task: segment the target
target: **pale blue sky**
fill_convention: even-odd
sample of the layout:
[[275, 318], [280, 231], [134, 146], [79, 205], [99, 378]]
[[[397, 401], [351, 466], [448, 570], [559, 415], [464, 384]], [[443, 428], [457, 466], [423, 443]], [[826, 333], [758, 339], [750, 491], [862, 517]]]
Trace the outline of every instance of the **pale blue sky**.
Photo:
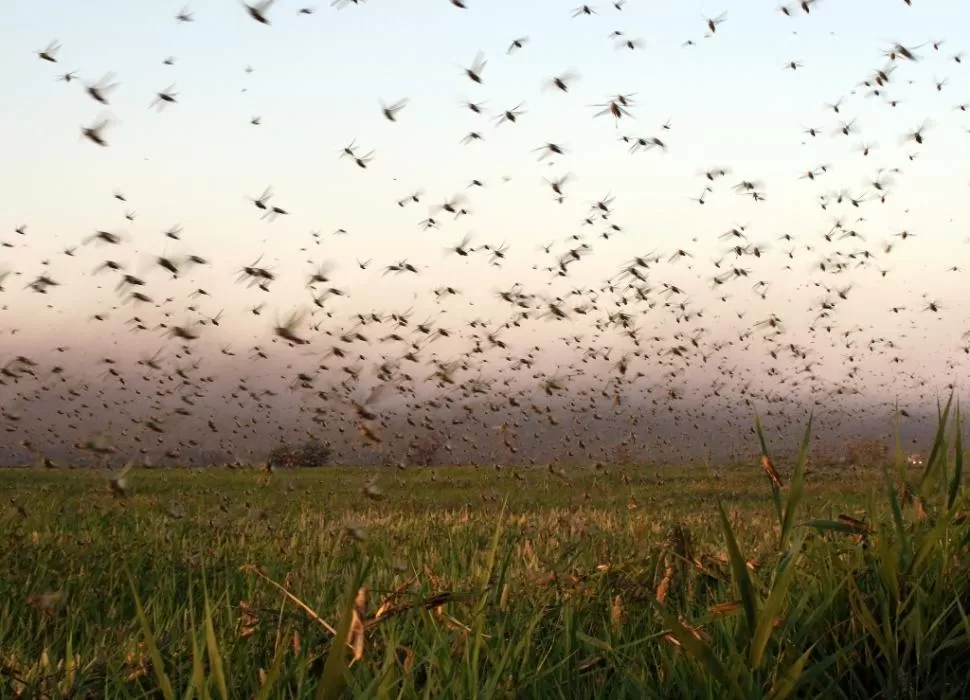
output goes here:
[[[599, 1], [598, 16], [571, 18], [572, 2], [472, 0], [464, 12], [443, 0], [372, 0], [340, 10], [309, 0], [313, 16], [297, 15], [298, 3], [281, 0], [270, 10], [271, 27], [256, 23], [233, 0], [197, 0], [189, 4], [194, 23], [174, 21], [184, 2], [10, 0], [0, 38], [5, 97], [0, 116], [0, 242], [0, 268], [22, 273], [0, 300], [9, 307], [1, 323], [18, 329], [22, 346], [51, 340], [51, 322], [71, 319], [71, 337], [153, 347], [162, 341], [128, 334], [122, 322], [136, 312], [158, 322], [160, 311], [121, 309], [100, 325], [85, 319], [115, 303], [114, 276], [90, 277], [90, 271], [108, 256], [143, 271], [148, 254], [193, 252], [214, 260], [175, 283], [151, 271], [152, 295], [160, 300], [205, 287], [213, 297], [199, 301], [203, 316], [227, 310], [217, 343], [269, 344], [272, 318], [306, 302], [307, 261], [335, 260], [334, 284], [352, 294], [331, 304], [336, 319], [375, 308], [407, 307], [417, 293], [421, 318], [438, 312], [427, 291], [438, 284], [458, 285], [476, 305], [453, 304], [452, 327], [477, 314], [501, 323], [508, 314], [491, 292], [522, 280], [530, 291], [562, 294], [575, 287], [597, 287], [634, 255], [657, 251], [666, 255], [651, 281], [686, 285], [693, 306], [708, 309], [705, 323], [730, 337], [773, 312], [785, 317], [797, 338], [813, 318], [807, 308], [827, 295], [812, 283], [843, 284], [811, 269], [826, 252], [869, 249], [881, 256], [868, 268], [841, 277], [856, 290], [838, 312], [840, 329], [861, 323], [888, 337], [909, 334], [901, 349], [936, 373], [939, 347], [960, 363], [959, 336], [968, 326], [964, 273], [945, 273], [947, 265], [970, 266], [966, 206], [970, 172], [970, 115], [953, 109], [970, 98], [967, 64], [950, 58], [970, 46], [970, 5], [961, 0], [859, 2], [820, 0], [809, 15], [782, 16], [773, 2], [626, 2], [621, 13]], [[608, 241], [594, 238], [603, 228], [584, 229], [594, 253], [563, 281], [529, 268], [552, 263], [536, 247], [580, 232], [591, 201], [613, 194], [616, 220], [626, 231]], [[737, 224], [748, 224], [751, 241], [771, 244], [768, 258], [744, 261], [752, 280], [723, 288], [733, 300], [721, 305], [706, 285], [725, 246], [717, 235]], [[104, 111], [77, 83], [56, 82], [56, 74], [70, 70], [89, 83], [112, 71], [120, 84], [111, 97], [108, 149], [80, 140], [80, 129]], [[844, 189], [861, 195], [880, 167], [904, 169], [886, 203], [818, 208], [817, 194]], [[902, 103], [892, 108], [858, 84], [888, 62], [881, 52], [897, 41], [918, 48], [919, 63], [900, 61], [886, 92]], [[485, 257], [445, 258], [442, 250], [472, 231], [476, 243], [511, 244], [505, 268], [488, 268]], [[427, 232], [417, 226], [432, 204], [467, 191], [472, 216]], [[281, 277], [271, 296], [233, 285], [234, 271], [262, 255]], [[98, 229], [128, 232], [130, 243], [120, 248], [84, 246], [73, 260], [58, 253]], [[634, 119], [593, 118], [597, 104], [618, 93], [635, 93]], [[269, 184], [291, 216], [267, 224], [249, 201]], [[620, 135], [663, 137], [670, 149], [629, 155]], [[40, 296], [20, 289], [40, 272], [43, 258], [62, 287]], [[821, 237], [837, 214], [866, 240], [826, 243]], [[380, 277], [379, 269], [405, 257], [425, 270], [420, 279]], [[692, 201], [707, 183], [699, 173], [716, 165], [732, 168], [701, 207]], [[362, 151], [377, 150], [366, 171], [336, 154], [356, 137]], [[756, 203], [729, 190], [740, 179], [763, 180], [767, 201]], [[581, 76], [569, 94], [542, 90], [543, 81], [572, 69]], [[557, 205], [543, 180], [572, 172], [566, 204]], [[641, 327], [662, 336], [679, 330], [669, 315], [656, 311]], [[158, 112], [148, 108], [156, 93], [175, 82], [179, 103]], [[550, 140], [570, 149], [551, 166], [531, 151]], [[489, 60], [480, 86], [462, 75], [480, 49]], [[617, 51], [608, 35], [615, 29], [645, 42], [638, 51]], [[921, 148], [899, 139], [928, 118], [934, 122]], [[495, 126], [495, 115], [522, 102], [526, 111], [519, 123]], [[411, 100], [393, 125], [382, 117], [378, 103]], [[918, 233], [887, 257], [879, 246], [903, 229]], [[946, 318], [920, 312], [923, 293], [946, 305]], [[54, 38], [63, 44], [55, 66], [35, 56]], [[693, 270], [665, 260], [678, 247], [695, 254]], [[788, 261], [778, 236], [789, 231], [799, 239], [796, 258]], [[859, 135], [833, 137], [840, 118], [857, 119]], [[426, 191], [421, 204], [400, 208], [395, 202], [419, 187]], [[705, 17], [727, 13], [714, 38], [706, 39]], [[488, 116], [478, 116], [460, 106], [462, 100], [487, 101]], [[822, 163], [832, 168], [815, 183], [797, 178]], [[749, 292], [758, 278], [774, 285], [764, 301]], [[167, 241], [161, 233], [180, 222], [184, 242]], [[485, 143], [459, 144], [472, 129], [485, 135]], [[867, 158], [853, 149], [862, 141], [879, 144]], [[507, 56], [509, 43], [528, 35], [525, 48]], [[842, 116], [823, 107], [843, 97]], [[806, 126], [823, 130], [817, 140], [801, 135]], [[485, 190], [466, 190], [473, 177], [485, 181]], [[374, 259], [367, 272], [357, 269], [356, 259]], [[805, 64], [795, 72], [782, 69], [792, 59]], [[111, 198], [117, 188], [130, 199], [126, 205]], [[311, 230], [321, 230], [322, 246], [313, 245]], [[888, 312], [893, 304], [909, 307], [903, 315]], [[265, 301], [261, 317], [246, 310]], [[925, 42], [946, 39], [938, 52]], [[737, 363], [762, 361], [742, 354]], [[13, 232], [26, 222], [27, 237]]]

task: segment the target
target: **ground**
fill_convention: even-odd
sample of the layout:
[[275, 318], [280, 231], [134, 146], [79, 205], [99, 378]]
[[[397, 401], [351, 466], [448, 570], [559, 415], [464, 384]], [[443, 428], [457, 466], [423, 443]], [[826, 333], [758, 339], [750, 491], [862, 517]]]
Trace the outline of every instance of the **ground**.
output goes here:
[[[165, 698], [192, 694], [237, 697], [312, 697], [316, 689], [346, 681], [348, 697], [718, 697], [778, 694], [789, 675], [816, 693], [837, 684], [852, 698], [887, 670], [864, 665], [878, 643], [855, 646], [883, 585], [867, 580], [883, 566], [870, 542], [882, 542], [869, 525], [891, 512], [881, 469], [815, 468], [804, 477], [804, 497], [790, 526], [781, 527], [770, 481], [760, 465], [722, 467], [653, 465], [533, 467], [324, 468], [316, 469], [134, 469], [125, 476], [124, 493], [110, 489], [108, 470], [0, 470], [2, 539], [0, 566], [0, 695], [96, 697], [142, 697], [147, 688]], [[936, 542], [920, 565], [941, 567], [925, 586], [910, 578], [904, 584], [922, 592], [926, 649], [939, 645], [939, 654], [920, 662], [949, 669], [945, 641], [965, 654], [970, 638], [966, 629], [929, 630], [930, 622], [957, 614], [949, 580], [967, 569], [946, 570], [957, 549], [938, 552]], [[904, 505], [908, 539], [896, 540], [900, 581], [926, 527]], [[909, 649], [891, 665], [900, 687], [924, 678]], [[778, 618], [763, 626], [763, 661], [752, 663], [753, 629], [767, 611]], [[783, 508], [791, 498], [793, 465], [778, 465], [784, 484], [777, 494]], [[789, 563], [797, 567], [787, 591], [770, 601]], [[333, 635], [348, 635], [344, 654], [334, 653]], [[856, 579], [857, 598], [847, 594], [848, 578]]]

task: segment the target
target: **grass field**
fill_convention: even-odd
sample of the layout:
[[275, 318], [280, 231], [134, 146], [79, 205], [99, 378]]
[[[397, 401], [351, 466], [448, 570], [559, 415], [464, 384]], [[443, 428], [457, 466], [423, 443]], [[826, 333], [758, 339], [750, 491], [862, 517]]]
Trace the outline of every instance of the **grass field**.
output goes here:
[[759, 464], [733, 467], [589, 466], [538, 468], [293, 469], [269, 474], [256, 469], [161, 470], [136, 468], [126, 475], [125, 491], [108, 489], [108, 472], [88, 470], [8, 470], [1, 472], [0, 609], [0, 697], [264, 697], [772, 698], [795, 697], [969, 697], [970, 683], [964, 670], [970, 649], [970, 563], [965, 556], [970, 534], [962, 491], [963, 445], [948, 406], [926, 470], [909, 470], [900, 463], [883, 468], [804, 470], [805, 458], [779, 465], [780, 488]]

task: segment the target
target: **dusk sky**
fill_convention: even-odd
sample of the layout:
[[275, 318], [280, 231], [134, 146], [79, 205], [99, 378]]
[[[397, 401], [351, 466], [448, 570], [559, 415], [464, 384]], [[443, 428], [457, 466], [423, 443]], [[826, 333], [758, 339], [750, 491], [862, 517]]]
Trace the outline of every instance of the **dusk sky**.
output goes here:
[[[736, 406], [742, 422], [751, 416], [741, 397], [837, 401], [843, 395], [930, 403], [970, 369], [970, 209], [970, 6], [963, 0], [856, 2], [820, 0], [786, 15], [772, 2], [598, 2], [590, 16], [558, 1], [467, 0], [464, 10], [445, 0], [273, 3], [262, 25], [236, 0], [172, 2], [10, 0], [0, 38], [5, 97], [0, 117], [0, 365], [11, 370], [0, 382], [10, 447], [27, 438], [38, 447], [41, 416], [61, 405], [69, 421], [114, 430], [111, 412], [169, 413], [187, 391], [199, 398], [195, 419], [221, 418], [216, 387], [245, 381], [271, 389], [288, 417], [309, 401], [289, 384], [299, 372], [316, 373], [313, 388], [337, 393], [319, 405], [360, 429], [348, 402], [382, 381], [373, 365], [402, 359], [418, 342], [421, 361], [389, 382], [408, 395], [449, 395], [460, 407], [467, 380], [493, 381], [491, 397], [521, 384], [532, 401], [547, 397], [542, 382], [582, 371], [588, 384], [642, 400], [686, 392], [694, 402]], [[158, 397], [135, 379], [147, 371], [136, 362], [157, 352], [165, 376], [189, 360], [220, 381], [198, 383], [195, 375]], [[126, 409], [79, 408], [67, 386], [124, 397]], [[310, 343], [293, 346], [274, 336], [273, 326], [300, 309], [312, 314], [296, 332]], [[268, 292], [237, 280], [247, 264], [272, 271]], [[269, 185], [285, 215], [266, 220], [253, 202]], [[177, 279], [154, 263], [193, 254], [209, 263], [181, 268]], [[84, 90], [110, 72], [118, 84], [100, 105]], [[146, 284], [116, 290], [122, 270], [94, 270], [109, 259]], [[197, 321], [198, 341], [165, 337], [167, 328]], [[101, 118], [111, 118], [101, 147], [81, 134]], [[434, 362], [465, 362], [452, 383], [440, 381]], [[496, 295], [518, 283], [527, 298], [516, 308]], [[480, 50], [487, 61], [479, 85], [465, 75]], [[434, 210], [459, 193], [467, 216]], [[374, 152], [365, 169], [340, 153], [353, 142], [357, 157]], [[628, 114], [594, 116], [626, 95]], [[86, 240], [98, 230], [119, 234], [120, 245]], [[414, 308], [408, 327], [397, 327], [386, 315]], [[345, 357], [329, 354], [352, 329], [367, 337], [344, 343]], [[543, 318], [550, 301], [569, 313], [565, 321]], [[548, 182], [569, 174], [560, 203]], [[32, 284], [42, 274], [60, 283], [41, 293]], [[384, 273], [405, 258], [419, 273]], [[61, 46], [50, 62], [37, 55], [55, 39]], [[467, 257], [447, 252], [470, 233]], [[372, 313], [385, 321], [357, 326], [356, 314]], [[330, 274], [308, 288], [308, 278], [322, 264]], [[407, 98], [391, 122], [381, 108]], [[630, 369], [617, 380], [616, 363], [629, 353]], [[519, 107], [516, 122], [497, 123], [504, 112]], [[615, 322], [617, 311], [632, 316], [627, 330]], [[569, 73], [567, 93], [549, 83]], [[432, 290], [450, 286], [461, 294], [437, 297]], [[152, 102], [174, 84], [162, 110]], [[25, 374], [19, 355], [40, 365]], [[414, 328], [427, 319], [440, 336]], [[706, 21], [724, 15], [711, 37]], [[547, 143], [565, 151], [544, 158]], [[500, 332], [505, 348], [485, 339]]]

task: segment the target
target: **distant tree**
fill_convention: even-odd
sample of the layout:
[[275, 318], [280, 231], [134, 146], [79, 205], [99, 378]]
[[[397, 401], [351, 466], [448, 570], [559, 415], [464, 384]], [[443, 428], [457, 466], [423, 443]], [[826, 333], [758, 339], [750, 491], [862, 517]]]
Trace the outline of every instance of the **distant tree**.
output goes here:
[[316, 440], [309, 440], [302, 445], [299, 452], [299, 458], [298, 462], [299, 466], [314, 467], [323, 467], [331, 464], [333, 456], [333, 449], [329, 444]]
[[290, 445], [282, 443], [272, 449], [267, 456], [267, 466], [271, 468], [291, 467], [296, 465], [296, 450]]
[[271, 450], [267, 458], [267, 463], [271, 468], [286, 467], [320, 467], [327, 466], [331, 463], [333, 455], [332, 447], [327, 443], [312, 439], [298, 446], [282, 443]]

